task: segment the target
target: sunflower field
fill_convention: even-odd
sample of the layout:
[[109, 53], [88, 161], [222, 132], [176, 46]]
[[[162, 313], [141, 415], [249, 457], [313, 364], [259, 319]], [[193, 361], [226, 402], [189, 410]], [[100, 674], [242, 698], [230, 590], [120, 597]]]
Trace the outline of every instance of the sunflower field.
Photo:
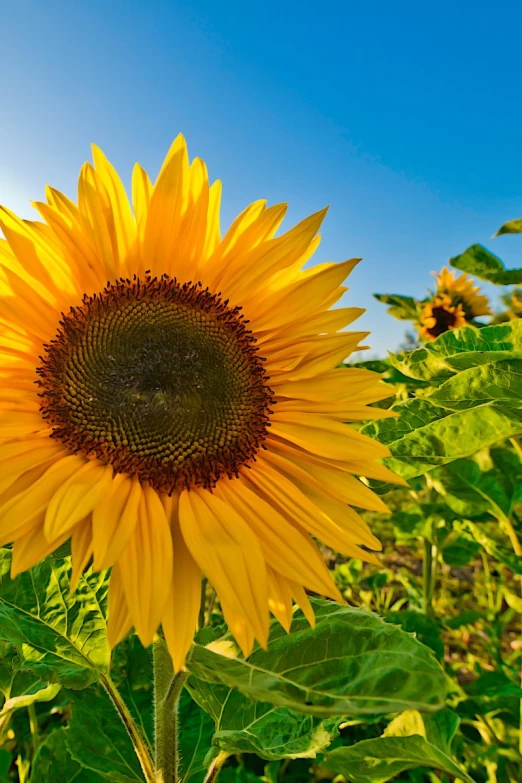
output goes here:
[[[410, 327], [402, 350], [386, 359], [361, 359], [367, 334], [350, 330], [362, 310], [337, 305], [356, 260], [311, 266], [324, 211], [280, 232], [286, 205], [251, 204], [222, 236], [219, 224], [220, 182], [211, 184], [201, 159], [190, 162], [183, 137], [177, 137], [154, 184], [138, 164], [134, 171], [130, 201], [114, 169], [98, 148], [80, 174], [77, 203], [50, 187], [35, 222], [21, 220], [7, 208], [0, 208], [0, 560], [0, 783], [386, 783], [519, 783], [522, 778], [522, 269], [509, 269], [488, 249], [474, 244], [436, 275], [434, 290], [419, 299], [395, 293], [374, 295]], [[498, 312], [480, 290], [478, 280], [504, 287]], [[498, 234], [522, 234], [522, 218], [502, 225]]]

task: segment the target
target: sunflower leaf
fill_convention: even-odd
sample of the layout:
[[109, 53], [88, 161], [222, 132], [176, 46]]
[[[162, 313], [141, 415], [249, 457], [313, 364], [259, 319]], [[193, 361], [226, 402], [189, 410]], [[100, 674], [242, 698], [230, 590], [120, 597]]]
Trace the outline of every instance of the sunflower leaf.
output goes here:
[[29, 669], [46, 682], [59, 682], [67, 687], [84, 688], [98, 679], [101, 672], [108, 671], [110, 656], [104, 612], [108, 582], [103, 574], [91, 575], [81, 578], [76, 592], [72, 595], [69, 588], [70, 562], [68, 558], [60, 561], [47, 558], [32, 569], [13, 580], [9, 576], [11, 551], [3, 548], [0, 552], [0, 639], [17, 647], [24, 669]]
[[66, 748], [66, 737], [69, 729], [62, 728], [52, 732], [39, 747], [33, 762], [30, 783], [49, 783], [49, 781], [60, 781], [60, 783], [95, 783], [101, 783], [105, 779], [91, 770], [83, 768], [81, 764], [73, 759]]
[[125, 783], [132, 783], [143, 780], [141, 769], [128, 734], [113, 705], [105, 691], [100, 686], [79, 691], [67, 691], [72, 707], [72, 716], [66, 735], [66, 745], [71, 757], [84, 768], [96, 773], [104, 779]]
[[[467, 457], [486, 447], [522, 432], [522, 413], [520, 409], [495, 404], [493, 400], [462, 410], [453, 410], [427, 397], [408, 400], [393, 407], [399, 417], [373, 421], [363, 427], [360, 431], [388, 445], [393, 456], [384, 459], [386, 466], [406, 479], [415, 477], [461, 458]], [[454, 389], [456, 406], [458, 402], [459, 387]], [[440, 395], [447, 404], [447, 391]]]
[[471, 326], [467, 326], [446, 332], [434, 341], [410, 352], [401, 353], [391, 357], [392, 363], [405, 375], [415, 379], [435, 383], [445, 380], [460, 371], [483, 364], [505, 360], [522, 358], [522, 319], [485, 327], [479, 330]]
[[313, 716], [300, 714], [286, 708], [252, 701], [239, 692], [221, 684], [207, 682], [193, 677], [189, 679], [188, 687], [193, 698], [213, 719], [215, 730], [212, 740], [213, 745], [231, 754], [240, 753], [254, 753], [266, 760], [275, 760], [285, 758], [314, 758], [327, 747], [338, 734], [339, 718], [333, 718], [322, 720]]
[[268, 650], [257, 649], [246, 659], [225, 657], [197, 644], [193, 645], [187, 660], [187, 668], [196, 677], [207, 682], [222, 684], [239, 691], [249, 698], [319, 717], [386, 713], [415, 708], [432, 711], [442, 708], [446, 691], [445, 676], [432, 651], [397, 626], [385, 623], [374, 614], [323, 600], [313, 600], [317, 626], [312, 630], [300, 611], [296, 614], [289, 635], [274, 621]]
[[494, 236], [500, 236], [506, 234], [515, 234], [522, 233], [522, 218], [521, 218], [508, 221], [501, 226], [498, 230]]
[[344, 776], [350, 783], [384, 783], [404, 771], [421, 767], [427, 767], [444, 771], [468, 783], [475, 783], [453, 759], [450, 745], [459, 723], [458, 717], [447, 709], [435, 715], [423, 716], [418, 711], [407, 711], [390, 723], [382, 736], [374, 739], [364, 740], [349, 747], [336, 748], [327, 757], [324, 767]]
[[182, 728], [179, 738], [180, 745], [181, 769], [183, 783], [202, 783], [208, 764], [207, 756], [212, 744], [212, 736], [214, 732], [214, 721], [191, 697], [188, 691], [184, 689], [181, 694], [179, 706], [179, 723]]
[[416, 321], [418, 317], [418, 302], [413, 298], [408, 296], [393, 294], [373, 294], [374, 298], [383, 303], [389, 305], [387, 313], [399, 320], [411, 320]]
[[[518, 284], [522, 283], [522, 268], [516, 268], [511, 270], [507, 269], [499, 258], [480, 244], [474, 244], [465, 250], [462, 254], [450, 259], [451, 266], [475, 276], [483, 280], [499, 285], [505, 285]], [[501, 231], [503, 233], [515, 233], [505, 231]]]

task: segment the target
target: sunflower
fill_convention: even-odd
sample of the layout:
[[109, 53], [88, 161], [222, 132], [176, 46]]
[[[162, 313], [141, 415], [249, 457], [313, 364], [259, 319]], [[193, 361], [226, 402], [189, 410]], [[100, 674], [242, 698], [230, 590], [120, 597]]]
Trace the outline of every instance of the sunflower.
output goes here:
[[437, 338], [441, 334], [449, 330], [463, 326], [466, 322], [466, 317], [463, 309], [460, 303], [453, 305], [451, 297], [447, 294], [442, 294], [434, 297], [432, 301], [425, 305], [420, 316], [419, 329], [419, 333], [422, 338], [426, 340], [432, 340]]
[[426, 340], [432, 340], [448, 330], [455, 329], [473, 320], [478, 316], [491, 314], [488, 297], [479, 293], [481, 288], [474, 285], [474, 281], [466, 274], [462, 274], [456, 277], [454, 272], [444, 267], [439, 274], [434, 273], [436, 280], [436, 290], [431, 301], [426, 304], [422, 310], [419, 319], [419, 335]]
[[363, 312], [357, 308], [330, 309], [347, 289], [341, 284], [358, 259], [303, 268], [318, 246], [324, 211], [312, 215], [287, 232], [276, 236], [287, 206], [258, 201], [245, 208], [221, 239], [219, 223], [220, 182], [210, 185], [205, 165], [198, 157], [190, 163], [182, 136], [173, 143], [154, 185], [139, 164], [133, 169], [131, 206], [117, 173], [97, 147], [80, 172], [77, 203], [48, 187], [45, 201], [33, 204], [43, 220], [23, 221], [5, 207], [0, 210], [0, 324], [2, 386], [0, 400], [0, 546], [13, 541], [12, 576], [30, 568], [70, 538], [72, 554], [72, 590], [84, 568], [110, 569], [108, 633], [113, 646], [133, 628], [147, 647], [161, 624], [177, 670], [181, 669], [197, 624], [202, 573], [217, 590], [226, 621], [246, 656], [255, 640], [266, 646], [270, 611], [288, 630], [294, 601], [314, 623], [306, 590], [341, 600], [317, 547], [315, 538], [347, 556], [373, 561], [380, 545], [354, 507], [379, 511], [386, 507], [357, 476], [397, 481], [379, 461], [389, 450], [345, 424], [389, 415], [369, 404], [390, 395], [378, 376], [362, 369], [336, 369], [367, 333], [342, 331]]

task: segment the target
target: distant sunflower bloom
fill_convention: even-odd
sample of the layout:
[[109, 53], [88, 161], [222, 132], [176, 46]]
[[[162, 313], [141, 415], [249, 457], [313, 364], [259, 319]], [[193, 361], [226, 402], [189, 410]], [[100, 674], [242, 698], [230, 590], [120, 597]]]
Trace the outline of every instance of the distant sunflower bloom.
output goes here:
[[256, 201], [237, 217], [222, 239], [219, 227], [220, 182], [209, 185], [205, 164], [197, 157], [190, 165], [183, 137], [175, 139], [154, 186], [139, 164], [133, 171], [131, 207], [118, 175], [99, 149], [94, 148], [94, 166], [85, 163], [79, 178], [78, 205], [50, 187], [46, 202], [34, 204], [44, 222], [27, 222], [1, 208], [0, 273], [0, 546], [13, 541], [12, 575], [27, 570], [70, 538], [73, 558], [72, 587], [91, 560], [95, 570], [111, 568], [108, 631], [113, 646], [133, 628], [148, 646], [161, 623], [177, 670], [182, 666], [197, 624], [202, 572], [217, 590], [226, 621], [246, 656], [256, 639], [266, 646], [270, 611], [288, 630], [294, 600], [313, 623], [313, 614], [304, 589], [340, 599], [313, 538], [348, 556], [371, 561], [380, 544], [352, 506], [379, 511], [386, 507], [357, 477], [397, 480], [379, 461], [389, 450], [344, 423], [388, 415], [367, 405], [389, 395], [376, 375], [361, 369], [335, 369], [367, 333], [341, 331], [363, 312], [356, 308], [330, 309], [346, 289], [341, 284], [357, 260], [302, 269], [319, 244], [318, 230], [326, 211], [314, 214], [283, 235], [275, 236], [287, 207]]
[[478, 316], [491, 314], [488, 297], [480, 293], [480, 287], [474, 285], [473, 279], [464, 274], [455, 277], [455, 273], [445, 267], [439, 274], [434, 273], [437, 281], [436, 290], [432, 300], [425, 305], [421, 312], [419, 320], [419, 334], [425, 340], [435, 339], [441, 334], [449, 330], [458, 328], [473, 320]]

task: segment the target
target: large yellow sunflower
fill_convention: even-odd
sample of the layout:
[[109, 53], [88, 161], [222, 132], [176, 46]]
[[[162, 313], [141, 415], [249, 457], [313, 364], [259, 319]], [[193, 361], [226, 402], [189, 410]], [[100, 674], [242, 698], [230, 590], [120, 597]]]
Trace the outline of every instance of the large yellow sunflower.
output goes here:
[[34, 203], [44, 222], [25, 222], [5, 208], [0, 213], [5, 240], [0, 240], [0, 544], [13, 542], [13, 576], [30, 567], [71, 538], [74, 584], [91, 559], [95, 569], [112, 569], [109, 593], [109, 638], [113, 646], [133, 627], [147, 646], [161, 623], [177, 670], [182, 666], [197, 623], [202, 572], [219, 593], [224, 615], [245, 655], [255, 639], [266, 645], [270, 612], [288, 629], [294, 600], [314, 622], [305, 589], [340, 599], [313, 538], [349, 556], [370, 560], [380, 544], [353, 506], [377, 511], [386, 507], [357, 477], [396, 480], [379, 461], [389, 451], [344, 423], [388, 415], [367, 405], [389, 395], [377, 376], [361, 369], [335, 369], [366, 333], [341, 331], [363, 312], [356, 308], [330, 309], [346, 289], [341, 285], [357, 259], [302, 269], [317, 247], [325, 210], [312, 215], [287, 232], [276, 236], [287, 207], [258, 201], [246, 208], [221, 239], [219, 224], [220, 182], [210, 186], [205, 165], [198, 157], [190, 163], [182, 136], [172, 145], [155, 184], [138, 164], [133, 171], [131, 207], [118, 175], [99, 149], [94, 148], [94, 166], [86, 163], [80, 173], [77, 204], [50, 187], [44, 203]]
[[447, 331], [458, 328], [479, 316], [490, 315], [491, 311], [488, 298], [480, 292], [480, 287], [475, 285], [473, 279], [466, 274], [455, 276], [455, 272], [444, 267], [439, 274], [434, 273], [436, 280], [436, 289], [432, 300], [428, 302], [422, 310], [419, 319], [419, 335], [425, 340], [432, 340]]

